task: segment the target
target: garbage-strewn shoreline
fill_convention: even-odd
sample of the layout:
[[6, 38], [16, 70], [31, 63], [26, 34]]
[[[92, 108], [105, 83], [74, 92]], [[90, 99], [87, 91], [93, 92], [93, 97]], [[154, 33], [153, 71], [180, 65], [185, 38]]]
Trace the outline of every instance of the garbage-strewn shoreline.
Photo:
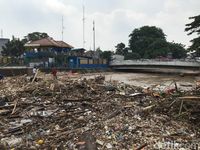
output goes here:
[[153, 88], [143, 88], [111, 80], [105, 82], [105, 76], [100, 75], [96, 75], [92, 78], [79, 77], [62, 74], [64, 75], [57, 80], [53, 80], [50, 75], [43, 74], [38, 76], [37, 82], [30, 82], [27, 76], [20, 76], [5, 78], [0, 88], [0, 136], [2, 149], [68, 149], [148, 149], [166, 149], [170, 146], [174, 146], [187, 149], [191, 147], [200, 144], [200, 137], [199, 124], [200, 120], [199, 111], [200, 92], [198, 86], [189, 90], [185, 91], [176, 86], [176, 82], [172, 80], [173, 88], [161, 90], [156, 90]]

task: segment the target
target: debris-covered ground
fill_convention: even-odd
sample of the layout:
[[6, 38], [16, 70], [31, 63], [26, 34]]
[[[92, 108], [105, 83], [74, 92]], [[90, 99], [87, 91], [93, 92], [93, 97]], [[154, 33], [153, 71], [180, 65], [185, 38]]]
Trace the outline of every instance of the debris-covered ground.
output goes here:
[[180, 91], [178, 87], [165, 91], [154, 91], [150, 88], [144, 89], [134, 86], [112, 81], [106, 82], [103, 76], [97, 76], [93, 79], [73, 78], [68, 77], [56, 80], [54, 80], [48, 75], [38, 77], [37, 82], [30, 82], [25, 76], [21, 76], [9, 78], [5, 78], [0, 88], [0, 149], [32, 149], [66, 149], [70, 150], [77, 149], [85, 150], [106, 149], [116, 149], [120, 150], [125, 149], [137, 150], [142, 149], [148, 150], [155, 149], [195, 149], [200, 143], [200, 132], [199, 128], [200, 122], [200, 100], [198, 86], [190, 91]]

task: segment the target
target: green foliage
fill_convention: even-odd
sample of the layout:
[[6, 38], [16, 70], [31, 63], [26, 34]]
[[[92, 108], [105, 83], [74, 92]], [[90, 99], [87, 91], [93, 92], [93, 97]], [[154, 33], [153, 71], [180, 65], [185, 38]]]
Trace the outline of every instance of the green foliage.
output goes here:
[[161, 55], [164, 56], [166, 55], [168, 51], [165, 47], [167, 42], [165, 36], [164, 32], [161, 29], [154, 26], [144, 26], [140, 28], [133, 30], [133, 32], [128, 36], [130, 37], [129, 44], [130, 49], [134, 52], [132, 53], [137, 53], [143, 58], [154, 58]]
[[167, 42], [166, 39], [164, 32], [160, 28], [153, 26], [143, 26], [143, 27], [133, 30], [133, 32], [128, 36], [130, 37], [129, 42], [129, 46], [132, 51], [133, 55], [129, 53], [125, 55], [125, 59], [134, 59], [139, 58], [152, 59], [160, 57], [168, 57], [169, 54], [172, 54], [172, 57], [175, 58], [182, 58], [186, 57], [186, 51], [183, 45], [182, 44], [174, 43]]
[[144, 58], [148, 58], [148, 59], [152, 58], [156, 58], [161, 56], [163, 57], [167, 57], [168, 53], [169, 53], [169, 49], [168, 44], [166, 41], [166, 40], [161, 39], [157, 39], [148, 46], [148, 50], [145, 51]]
[[187, 54], [187, 52], [185, 48], [183, 47], [185, 46], [179, 43], [168, 43], [169, 49], [171, 53], [173, 58], [179, 59], [182, 58], [186, 58]]
[[124, 57], [125, 60], [129, 60], [140, 59], [141, 58], [139, 54], [137, 53], [126, 53]]
[[124, 43], [120, 43], [115, 46], [116, 50], [116, 54], [120, 55], [124, 55], [126, 53], [125, 50], [126, 52], [126, 47]]
[[97, 46], [96, 51], [100, 56], [102, 52], [103, 52], [99, 46], [98, 48]]
[[[17, 57], [23, 54], [25, 50], [24, 45], [26, 42], [31, 41], [39, 40], [40, 39], [49, 37], [47, 33], [33, 32], [34, 33], [30, 33], [22, 40], [18, 39], [13, 36], [11, 41], [8, 42], [5, 46], [6, 47], [3, 47], [2, 55], [6, 56], [10, 56]], [[39, 56], [42, 57], [44, 56]]]
[[101, 49], [99, 46], [96, 50], [96, 51], [100, 56], [100, 58], [105, 59], [107, 59], [109, 62], [111, 59], [111, 55], [112, 57], [113, 52], [108, 50], [106, 51], [101, 50]]
[[133, 30], [133, 32], [128, 36], [131, 38], [129, 43], [132, 44], [132, 42], [130, 41], [136, 40], [136, 41], [149, 38], [150, 39], [161, 39], [166, 40], [165, 35], [162, 30], [163, 29], [153, 26], [144, 26], [138, 29]]
[[25, 37], [23, 40], [24, 43], [25, 41], [25, 43], [30, 41], [34, 41], [49, 37], [50, 36], [46, 33], [36, 32], [32, 32], [34, 33], [30, 33], [26, 36]]
[[194, 19], [193, 20], [191, 23], [187, 24], [186, 25], [185, 31], [190, 33], [187, 34], [189, 35], [194, 34], [197, 34], [198, 37], [191, 40], [192, 44], [189, 48], [189, 50], [195, 50], [197, 54], [197, 56], [200, 56], [200, 15], [192, 17], [188, 18], [190, 19]]
[[3, 47], [2, 55], [5, 56], [17, 57], [23, 54], [24, 52], [24, 46], [23, 42], [22, 42], [18, 39], [13, 36], [11, 41], [8, 42], [5, 46], [6, 47]]
[[112, 52], [110, 51], [102, 51], [102, 53], [100, 55], [101, 58], [106, 59], [109, 61], [111, 60], [111, 58]]
[[200, 15], [197, 16], [191, 17], [188, 18], [190, 19], [194, 19], [194, 21], [190, 22], [192, 23], [186, 24], [185, 32], [186, 31], [188, 31], [186, 32], [191, 31], [187, 34], [190, 35], [194, 33], [196, 33], [200, 34]]

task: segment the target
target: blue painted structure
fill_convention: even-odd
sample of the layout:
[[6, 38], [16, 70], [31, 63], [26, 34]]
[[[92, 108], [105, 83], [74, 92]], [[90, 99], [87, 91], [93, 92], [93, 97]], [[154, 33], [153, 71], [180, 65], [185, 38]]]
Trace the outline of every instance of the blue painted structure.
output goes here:
[[55, 48], [51, 48], [47, 51], [39, 51], [37, 52], [33, 51], [29, 51], [25, 52], [25, 57], [28, 58], [35, 58], [42, 57], [46, 57], [50, 55], [53, 55], [62, 53], [66, 53], [70, 51], [72, 49], [68, 48], [64, 48], [54, 47]]
[[[47, 56], [47, 52], [25, 52], [25, 57], [28, 58], [35, 58], [46, 57]], [[48, 53], [49, 55], [49, 52]]]
[[79, 68], [80, 60], [81, 59], [77, 59], [79, 58], [75, 56], [71, 56], [69, 57], [68, 58], [68, 67], [72, 69], [75, 68]]
[[83, 69], [91, 68], [95, 68], [102, 69], [100, 68], [104, 69], [108, 67], [108, 65], [106, 64], [81, 64], [80, 63], [79, 68], [85, 68]]
[[65, 48], [55, 47], [51, 49], [51, 52], [63, 53], [62, 52], [66, 53], [72, 50], [70, 49], [72, 48]]
[[[95, 68], [100, 69], [106, 69], [108, 66], [107, 62], [106, 64], [99, 63], [97, 64], [91, 63], [93, 64], [89, 64], [89, 60], [93, 60], [92, 61], [94, 60], [90, 57], [83, 57], [71, 56], [69, 57], [68, 58], [68, 67], [71, 69], [97, 69]], [[81, 65], [80, 60], [83, 59], [87, 60], [87, 63], [86, 64], [82, 64]]]

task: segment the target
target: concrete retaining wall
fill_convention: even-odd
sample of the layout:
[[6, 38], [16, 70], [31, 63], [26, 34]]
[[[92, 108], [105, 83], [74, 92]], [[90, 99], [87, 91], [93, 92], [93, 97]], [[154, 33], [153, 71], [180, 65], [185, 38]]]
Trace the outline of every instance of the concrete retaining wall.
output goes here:
[[24, 67], [0, 67], [0, 74], [3, 74], [5, 76], [14, 76], [27, 74], [30, 75], [32, 74], [32, 68]]
[[111, 68], [113, 66], [125, 66], [130, 65], [134, 66], [132, 65], [141, 66], [155, 66], [153, 65], [158, 66], [178, 66], [185, 67], [183, 66], [188, 67], [200, 67], [200, 62], [192, 61], [193, 62], [187, 61], [174, 60], [172, 61], [164, 61], [148, 60], [143, 60], [145, 61], [137, 60], [124, 60], [118, 61], [120, 60], [115, 60], [110, 63]]

